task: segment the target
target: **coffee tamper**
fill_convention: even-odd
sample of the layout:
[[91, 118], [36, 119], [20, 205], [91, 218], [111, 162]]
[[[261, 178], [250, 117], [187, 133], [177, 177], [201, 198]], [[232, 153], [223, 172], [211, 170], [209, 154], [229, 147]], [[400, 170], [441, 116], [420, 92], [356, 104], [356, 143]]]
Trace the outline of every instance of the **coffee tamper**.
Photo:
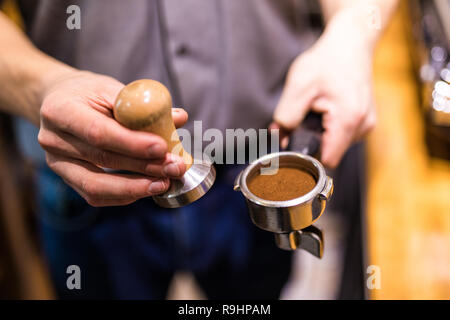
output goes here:
[[142, 79], [133, 82], [125, 86], [119, 93], [116, 99], [114, 109], [114, 116], [117, 121], [129, 129], [149, 132], [161, 136], [167, 143], [169, 152], [177, 155], [181, 157], [186, 165], [187, 170], [182, 178], [171, 180], [171, 184], [169, 190], [162, 195], [153, 196], [154, 201], [161, 207], [174, 208], [185, 206], [199, 199], [210, 189], [214, 182], [216, 174], [213, 164], [209, 159], [193, 159], [191, 155], [183, 148], [172, 119], [172, 98], [167, 88], [158, 81], [146, 79]]

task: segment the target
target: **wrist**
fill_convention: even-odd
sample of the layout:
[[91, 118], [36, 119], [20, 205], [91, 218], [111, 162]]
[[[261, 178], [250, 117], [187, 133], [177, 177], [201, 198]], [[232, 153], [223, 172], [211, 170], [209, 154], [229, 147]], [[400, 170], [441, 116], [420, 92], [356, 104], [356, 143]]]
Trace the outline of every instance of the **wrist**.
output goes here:
[[39, 89], [38, 96], [38, 100], [39, 108], [42, 103], [44, 99], [47, 95], [57, 84], [63, 80], [78, 74], [80, 71], [54, 59], [50, 58], [47, 62], [45, 68], [45, 72], [42, 72], [39, 78], [38, 83]]
[[30, 67], [26, 83], [28, 83], [28, 92], [30, 92], [30, 99], [25, 117], [33, 123], [39, 126], [40, 118], [40, 109], [45, 98], [52, 89], [62, 80], [78, 73], [78, 70], [48, 56], [44, 55], [43, 59], [36, 59], [40, 63], [35, 63]]
[[327, 24], [324, 34], [325, 37], [331, 37], [340, 42], [343, 47], [349, 47], [355, 50], [360, 50], [366, 53], [371, 57], [382, 30], [381, 21], [381, 17], [377, 14], [375, 6], [362, 5], [358, 6], [354, 6], [340, 10], [331, 18]]

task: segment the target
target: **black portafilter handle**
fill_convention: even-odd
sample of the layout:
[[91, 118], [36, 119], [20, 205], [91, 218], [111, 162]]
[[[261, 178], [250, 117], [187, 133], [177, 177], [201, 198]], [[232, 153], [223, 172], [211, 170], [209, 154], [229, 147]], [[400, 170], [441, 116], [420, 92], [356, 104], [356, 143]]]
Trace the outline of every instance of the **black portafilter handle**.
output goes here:
[[313, 112], [309, 112], [304, 119], [299, 128], [292, 133], [293, 137], [293, 142], [290, 148], [294, 151], [297, 151], [310, 156], [316, 157], [319, 155], [322, 138], [322, 136], [324, 129], [322, 125], [322, 114], [317, 113]]

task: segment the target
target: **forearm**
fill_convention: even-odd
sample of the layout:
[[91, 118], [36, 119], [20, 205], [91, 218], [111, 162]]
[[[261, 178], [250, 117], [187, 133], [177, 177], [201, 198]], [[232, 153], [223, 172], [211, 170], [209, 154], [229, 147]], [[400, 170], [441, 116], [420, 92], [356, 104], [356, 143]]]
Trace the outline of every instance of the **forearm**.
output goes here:
[[344, 28], [348, 34], [348, 39], [357, 38], [357, 40], [363, 42], [367, 49], [373, 50], [382, 32], [388, 23], [399, 1], [400, 0], [320, 0], [323, 12], [327, 25], [326, 32], [332, 32], [333, 29], [340, 29]]
[[47, 88], [60, 77], [64, 74], [75, 71], [72, 68], [46, 55], [33, 46], [24, 33], [18, 28], [0, 11], [0, 49], [0, 82], [2, 85], [0, 92], [0, 110], [4, 112], [24, 117], [39, 126], [39, 109], [44, 95]]

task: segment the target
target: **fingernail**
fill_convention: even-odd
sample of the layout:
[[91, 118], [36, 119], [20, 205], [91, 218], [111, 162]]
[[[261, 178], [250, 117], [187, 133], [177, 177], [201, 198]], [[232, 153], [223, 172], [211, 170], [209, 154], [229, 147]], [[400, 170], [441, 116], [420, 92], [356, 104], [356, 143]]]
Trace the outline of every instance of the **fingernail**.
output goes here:
[[180, 175], [180, 170], [178, 165], [176, 164], [178, 163], [170, 163], [166, 165], [165, 165], [163, 169], [163, 171], [166, 176], [177, 177]]
[[162, 180], [158, 180], [151, 183], [149, 189], [150, 193], [155, 194], [164, 192], [166, 189], [166, 183]]
[[161, 145], [159, 144], [155, 144], [149, 148], [149, 156], [155, 158], [160, 158], [164, 157], [164, 156], [166, 152], [165, 148]]

